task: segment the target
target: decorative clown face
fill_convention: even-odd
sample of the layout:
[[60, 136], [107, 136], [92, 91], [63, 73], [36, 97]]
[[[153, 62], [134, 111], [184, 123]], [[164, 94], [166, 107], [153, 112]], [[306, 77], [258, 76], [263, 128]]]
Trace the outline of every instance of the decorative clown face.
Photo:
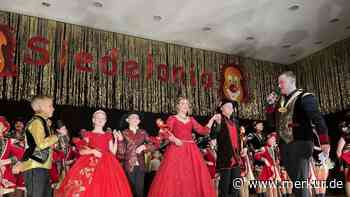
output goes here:
[[245, 95], [244, 94], [242, 83], [242, 78], [243, 78], [241, 73], [240, 70], [232, 66], [228, 67], [224, 70], [224, 75], [223, 92], [226, 98], [239, 102], [241, 102], [244, 98]]
[[[5, 65], [5, 58], [3, 52], [2, 54], [2, 50], [0, 50], [0, 71], [1, 73], [4, 69]], [[3, 32], [0, 31], [0, 46], [5, 45], [7, 45], [7, 42], [6, 37]]]
[[16, 70], [16, 66], [14, 63], [15, 49], [16, 47], [15, 30], [6, 25], [0, 25], [0, 76], [16, 76], [17, 72], [14, 70]]

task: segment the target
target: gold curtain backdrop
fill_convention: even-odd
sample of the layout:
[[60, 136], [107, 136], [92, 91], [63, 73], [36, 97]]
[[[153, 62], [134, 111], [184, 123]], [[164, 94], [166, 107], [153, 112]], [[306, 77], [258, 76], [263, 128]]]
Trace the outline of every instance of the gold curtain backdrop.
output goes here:
[[332, 113], [344, 110], [350, 110], [350, 38], [341, 41], [336, 43], [294, 64], [289, 66], [291, 70], [294, 70], [297, 76], [297, 82], [299, 86], [308, 90], [316, 95], [320, 104], [321, 111], [327, 113]]
[[[115, 33], [24, 15], [0, 11], [0, 24], [6, 24], [15, 29], [15, 35], [17, 44], [15, 54], [15, 61], [18, 71], [17, 78], [0, 78], [0, 99], [11, 100], [28, 100], [35, 94], [47, 94], [54, 97], [56, 104], [120, 109], [121, 110], [133, 110], [160, 113], [174, 113], [176, 99], [179, 94], [187, 96], [192, 104], [194, 115], [212, 115], [220, 99], [220, 86], [221, 70], [220, 65], [237, 63], [245, 75], [249, 101], [240, 106], [239, 117], [249, 119], [264, 119], [265, 98], [277, 85], [277, 77], [283, 71], [291, 68], [296, 70], [300, 80], [304, 83], [311, 78], [295, 67], [261, 61], [210, 51], [187, 47]], [[24, 63], [24, 55], [33, 53], [27, 46], [28, 40], [34, 36], [41, 36], [50, 40], [47, 46], [50, 56], [50, 63], [45, 66], [28, 65]], [[325, 91], [325, 87], [331, 85], [321, 82], [316, 92], [321, 98], [323, 112], [329, 112], [344, 109], [345, 104], [349, 104], [349, 97], [345, 98], [344, 92], [331, 93], [334, 88]], [[118, 74], [114, 76], [107, 76], [99, 70], [98, 61], [113, 48], [118, 48]], [[92, 53], [93, 61], [89, 66], [97, 71], [88, 73], [77, 71], [74, 62], [74, 54], [82, 51]], [[140, 78], [135, 80], [130, 79], [123, 73], [123, 65], [129, 60], [135, 60], [140, 66]], [[174, 84], [172, 78], [172, 68], [179, 65], [184, 65], [186, 76], [184, 84]], [[163, 82], [158, 79], [156, 67], [160, 64], [165, 64], [169, 66], [169, 82]], [[213, 73], [213, 87], [207, 90], [203, 86], [199, 77], [204, 70]], [[59, 57], [64, 41], [68, 42], [67, 64], [64, 70], [59, 69]], [[147, 53], [150, 49], [155, 67], [152, 78], [147, 81], [146, 76]], [[329, 63], [325, 67], [332, 72], [332, 80], [346, 79], [336, 72], [341, 68], [346, 71], [346, 65], [340, 66], [337, 61], [337, 70], [332, 70]], [[196, 85], [192, 88], [189, 76], [190, 65], [195, 64]], [[317, 70], [311, 65], [302, 69]], [[32, 54], [34, 59], [40, 58], [37, 52]], [[341, 95], [343, 99], [335, 99], [337, 95]], [[349, 89], [349, 85], [344, 85], [343, 89]], [[320, 78], [324, 75], [318, 71]], [[345, 59], [349, 62], [349, 55]], [[311, 81], [316, 84], [315, 78]], [[309, 75], [314, 75], [315, 71]]]

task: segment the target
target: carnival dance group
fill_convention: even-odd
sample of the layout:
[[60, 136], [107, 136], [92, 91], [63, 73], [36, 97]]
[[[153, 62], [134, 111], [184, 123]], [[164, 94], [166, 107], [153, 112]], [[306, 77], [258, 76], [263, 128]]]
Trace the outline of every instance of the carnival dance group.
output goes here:
[[[15, 124], [14, 130], [10, 131], [11, 126], [4, 117], [0, 117], [1, 185], [1, 195], [12, 196], [23, 196], [23, 190], [28, 197], [47, 197], [51, 196], [64, 197], [193, 197], [228, 197], [249, 196], [251, 192], [259, 196], [294, 196], [301, 197], [314, 196], [318, 197], [325, 196], [325, 187], [298, 187], [285, 183], [312, 180], [326, 180], [332, 164], [328, 156], [330, 150], [327, 125], [321, 115], [314, 95], [296, 88], [296, 76], [288, 70], [279, 76], [278, 82], [281, 95], [272, 94], [268, 95], [267, 121], [256, 121], [253, 126], [253, 130], [248, 133], [233, 115], [237, 107], [237, 102], [231, 100], [223, 99], [219, 105], [217, 111], [204, 127], [190, 116], [191, 105], [186, 97], [179, 97], [176, 105], [177, 115], [171, 115], [165, 122], [160, 119], [155, 120], [159, 129], [158, 136], [151, 136], [139, 126], [142, 120], [138, 112], [130, 112], [122, 117], [127, 126], [123, 131], [103, 131], [108, 117], [104, 111], [98, 110], [92, 114], [93, 129], [90, 131], [82, 130], [79, 137], [70, 138], [67, 129], [61, 121], [52, 125], [50, 118], [54, 113], [53, 98], [46, 96], [35, 96], [30, 103], [35, 115], [25, 125], [20, 121]], [[164, 156], [148, 190], [145, 193], [145, 154], [155, 151], [166, 143]], [[337, 154], [339, 158], [350, 163], [350, 153], [350, 139], [347, 122], [341, 129], [344, 134], [340, 139]], [[204, 137], [200, 139], [208, 139], [208, 145], [199, 148], [192, 134], [193, 130]], [[260, 183], [274, 183], [275, 185], [258, 184], [252, 189], [249, 185], [253, 181]], [[234, 181], [240, 179], [240, 187], [234, 187]], [[345, 179], [349, 179], [347, 164], [345, 168]]]

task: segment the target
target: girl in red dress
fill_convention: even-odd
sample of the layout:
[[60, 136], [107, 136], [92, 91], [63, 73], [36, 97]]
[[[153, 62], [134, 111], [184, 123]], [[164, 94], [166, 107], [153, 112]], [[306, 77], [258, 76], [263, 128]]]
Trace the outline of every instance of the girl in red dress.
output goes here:
[[212, 117], [206, 127], [201, 126], [194, 118], [188, 116], [190, 108], [189, 102], [186, 98], [180, 97], [177, 106], [177, 115], [170, 116], [167, 121], [167, 125], [172, 133], [169, 137], [169, 141], [171, 141], [166, 150], [160, 167], [152, 183], [148, 197], [215, 197], [215, 192], [211, 178], [208, 169], [198, 148], [192, 138], [192, 129], [201, 134], [208, 134], [216, 116]]
[[[277, 132], [272, 132], [274, 133], [270, 133], [267, 137], [267, 145], [264, 146], [261, 151], [257, 152], [255, 155], [255, 159], [264, 162], [264, 166], [258, 178], [260, 182], [261, 181], [271, 181], [275, 183], [275, 185], [273, 186], [277, 186], [277, 183], [282, 181], [281, 180], [280, 171], [278, 166], [279, 162], [276, 150], [277, 144], [276, 146]], [[273, 197], [278, 196], [278, 191], [276, 187], [270, 187], [267, 192], [269, 197]]]
[[[68, 172], [60, 187], [59, 196], [66, 197], [131, 197], [132, 195], [127, 179], [121, 166], [115, 156], [117, 149], [117, 140], [113, 141], [113, 137], [111, 133], [105, 133], [103, 130], [103, 126], [105, 125], [107, 117], [105, 111], [99, 110], [93, 114], [93, 119], [94, 129], [90, 132], [83, 133], [84, 143], [81, 142], [77, 145], [80, 146], [80, 157]], [[114, 138], [117, 138], [119, 134], [115, 131]]]
[[215, 150], [211, 149], [210, 145], [207, 145], [209, 146], [202, 150], [204, 159], [208, 168], [210, 175], [212, 179], [215, 179], [216, 169], [216, 155]]
[[15, 145], [14, 140], [5, 138], [4, 137], [9, 130], [10, 129], [10, 125], [7, 121], [5, 117], [1, 116], [0, 117], [0, 196], [4, 194], [7, 194], [15, 192], [17, 178], [16, 177], [12, 172], [12, 165], [16, 164], [18, 160], [22, 158], [24, 151], [24, 149]]
[[350, 196], [350, 149], [350, 123], [342, 122], [339, 124], [339, 128], [340, 130], [342, 135], [338, 142], [336, 153], [337, 153], [337, 157], [343, 161], [345, 163], [343, 163], [345, 183], [345, 189], [347, 196]]
[[209, 141], [209, 143], [206, 148], [202, 150], [203, 156], [204, 159], [208, 168], [210, 176], [211, 176], [215, 190], [216, 194], [218, 191], [217, 183], [216, 168], [216, 160], [217, 156], [216, 151], [212, 145], [212, 144], [216, 143], [216, 139], [212, 139], [214, 140]]

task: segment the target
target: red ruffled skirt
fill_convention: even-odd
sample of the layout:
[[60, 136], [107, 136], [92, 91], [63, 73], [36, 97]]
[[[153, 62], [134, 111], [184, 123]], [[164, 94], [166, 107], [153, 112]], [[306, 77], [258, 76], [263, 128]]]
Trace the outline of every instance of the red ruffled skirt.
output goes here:
[[102, 158], [97, 158], [91, 155], [81, 156], [75, 163], [67, 174], [62, 183], [60, 187], [58, 192], [59, 196], [64, 197], [73, 197], [77, 196], [82, 197], [132, 197], [132, 192], [131, 192], [127, 178], [121, 166], [115, 157], [110, 153], [108, 152], [103, 154]]
[[181, 146], [178, 146], [171, 144], [167, 149], [164, 155], [164, 158], [158, 171], [153, 181], [149, 192], [148, 197], [215, 197], [215, 191], [209, 171], [196, 144], [192, 143], [185, 143]]

